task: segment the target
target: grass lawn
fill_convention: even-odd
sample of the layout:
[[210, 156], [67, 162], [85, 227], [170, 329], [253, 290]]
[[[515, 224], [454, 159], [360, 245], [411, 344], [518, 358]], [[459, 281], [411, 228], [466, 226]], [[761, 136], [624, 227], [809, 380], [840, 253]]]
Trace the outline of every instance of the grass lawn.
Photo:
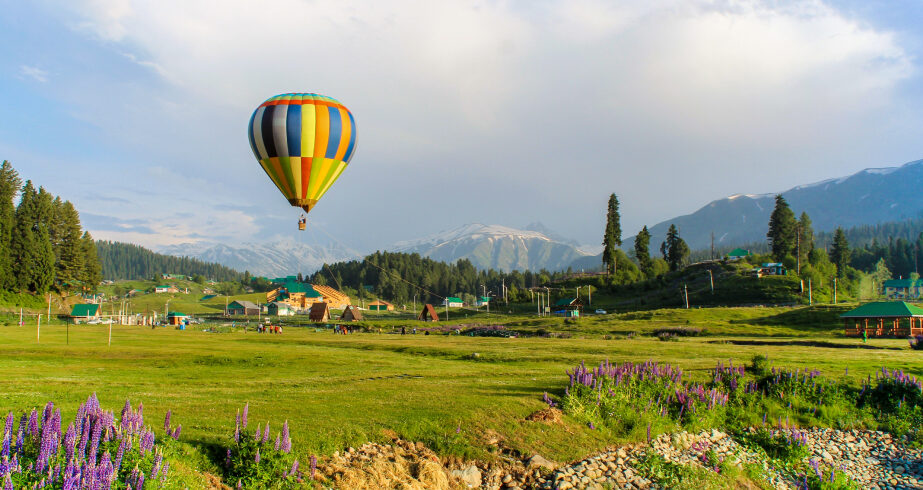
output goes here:
[[65, 344], [65, 326], [42, 326], [41, 345], [35, 342], [35, 327], [0, 326], [0, 412], [22, 411], [54, 400], [68, 421], [87, 396], [96, 391], [104, 408], [118, 412], [126, 399], [144, 403], [146, 420], [161, 435], [165, 411], [173, 409], [173, 424], [183, 424], [182, 439], [203, 455], [210, 444], [232, 436], [236, 411], [249, 401], [251, 425], [272, 421], [274, 433], [285, 419], [291, 424], [295, 450], [302, 456], [324, 455], [369, 441], [385, 441], [390, 430], [407, 439], [422, 441], [440, 453], [487, 459], [492, 457], [483, 439], [487, 429], [500, 433], [506, 447], [527, 455], [536, 452], [552, 460], [570, 461], [617, 442], [566, 417], [564, 424], [551, 426], [523, 420], [531, 412], [543, 408], [542, 393], [561, 395], [568, 380], [564, 372], [581, 361], [593, 365], [607, 358], [615, 362], [653, 360], [677, 364], [696, 378], [720, 360], [744, 363], [757, 353], [767, 355], [776, 366], [817, 368], [829, 376], [841, 376], [847, 367], [855, 383], [885, 365], [923, 377], [923, 354], [909, 349], [905, 340], [871, 340], [867, 343], [836, 337], [829, 327], [813, 329], [801, 310], [756, 308], [748, 309], [709, 309], [708, 320], [689, 316], [689, 325], [715, 323], [718, 335], [665, 342], [649, 337], [603, 339], [601, 334], [612, 330], [634, 331], [656, 322], [684, 324], [686, 312], [654, 311], [651, 317], [602, 317], [586, 323], [586, 337], [573, 325], [574, 338], [529, 338], [509, 339], [435, 335], [358, 334], [342, 336], [307, 328], [287, 328], [284, 335], [245, 333], [214, 334], [191, 330], [113, 326], [111, 347], [107, 345], [108, 326], [70, 326], [70, 345]]

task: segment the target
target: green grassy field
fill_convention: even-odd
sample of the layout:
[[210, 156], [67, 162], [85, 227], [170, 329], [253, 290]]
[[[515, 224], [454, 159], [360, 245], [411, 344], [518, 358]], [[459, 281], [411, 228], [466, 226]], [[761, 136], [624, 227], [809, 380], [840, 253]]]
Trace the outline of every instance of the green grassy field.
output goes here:
[[[249, 401], [251, 423], [290, 423], [297, 453], [324, 455], [369, 441], [384, 441], [392, 431], [407, 439], [421, 441], [443, 454], [486, 459], [494, 457], [482, 437], [488, 429], [501, 434], [503, 446], [526, 455], [535, 452], [558, 461], [574, 460], [617, 441], [567, 418], [564, 424], [551, 426], [524, 420], [528, 414], [543, 407], [542, 392], [561, 396], [567, 380], [564, 371], [582, 361], [592, 365], [608, 358], [614, 362], [653, 360], [677, 364], [695, 376], [701, 376], [719, 360], [743, 363], [756, 354], [767, 355], [777, 366], [818, 368], [826, 374], [839, 376], [847, 368], [855, 382], [885, 365], [923, 377], [923, 358], [903, 340], [870, 340], [867, 344], [835, 336], [829, 312], [812, 309], [737, 308], [704, 310], [668, 310], [602, 317], [585, 325], [586, 333], [569, 324], [573, 338], [528, 338], [510, 339], [365, 333], [343, 336], [307, 328], [288, 328], [283, 335], [244, 333], [215, 334], [198, 331], [114, 326], [110, 347], [107, 326], [71, 326], [68, 346], [64, 326], [44, 327], [37, 345], [34, 326], [0, 326], [0, 411], [22, 411], [54, 400], [69, 419], [81, 401], [95, 391], [106, 408], [118, 411], [126, 399], [144, 403], [147, 422], [161, 428], [164, 412], [173, 410], [173, 422], [183, 424], [183, 439], [198, 456], [191, 465], [206, 469], [208, 446], [232, 435], [236, 411]], [[643, 335], [630, 339], [619, 336], [602, 337], [608, 331], [643, 331], [659, 323], [686, 325], [685, 320], [719, 334], [665, 342]]]

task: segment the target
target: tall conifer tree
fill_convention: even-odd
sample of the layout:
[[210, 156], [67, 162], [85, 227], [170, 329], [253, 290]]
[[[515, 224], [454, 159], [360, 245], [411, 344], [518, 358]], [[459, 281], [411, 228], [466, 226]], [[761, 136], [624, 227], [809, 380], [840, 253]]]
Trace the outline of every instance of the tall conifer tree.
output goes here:
[[650, 278], [652, 274], [652, 262], [649, 249], [650, 238], [650, 234], [645, 224], [640, 232], [636, 235], [634, 245], [635, 256], [639, 263], [640, 269], [645, 276]]
[[608, 203], [606, 226], [603, 243], [604, 248], [602, 256], [602, 260], [606, 267], [607, 277], [615, 274], [617, 267], [617, 260], [616, 249], [622, 245], [619, 208], [619, 202], [617, 197], [614, 193], [610, 195]]
[[680, 237], [679, 232], [675, 224], [671, 224], [667, 234], [666, 240], [661, 246], [661, 250], [665, 257], [671, 271], [679, 270], [687, 261], [690, 254], [690, 249], [684, 240]]
[[781, 195], [776, 195], [775, 200], [775, 207], [771, 215], [769, 223], [769, 229], [767, 234], [774, 259], [781, 262], [786, 256], [790, 254], [794, 255], [796, 246], [796, 222], [794, 214], [785, 200]]
[[55, 200], [60, 204], [56, 205], [54, 226], [51, 230], [53, 238], [52, 243], [57, 246], [55, 251], [56, 261], [56, 281], [61, 284], [63, 289], [76, 289], [85, 274], [86, 259], [80, 224], [79, 215], [73, 205], [68, 201], [60, 203], [60, 200]]
[[15, 284], [11, 254], [11, 241], [15, 224], [15, 217], [16, 207], [14, 201], [16, 195], [22, 183], [17, 173], [10, 163], [4, 160], [0, 166], [0, 290], [14, 288]]
[[850, 251], [848, 241], [842, 228], [838, 227], [834, 234], [833, 242], [830, 257], [837, 269], [837, 277], [842, 278], [845, 276], [846, 268], [849, 262], [850, 256]]
[[89, 232], [84, 232], [81, 241], [84, 259], [84, 264], [83, 273], [81, 280], [89, 292], [94, 292], [102, 279], [101, 266], [98, 257], [97, 250], [95, 242]]
[[15, 221], [10, 244], [10, 254], [12, 262], [13, 280], [13, 289], [24, 291], [28, 290], [32, 281], [32, 274], [35, 260], [34, 256], [35, 244], [33, 225], [35, 221], [36, 211], [35, 211], [37, 195], [31, 181], [27, 179], [21, 191], [20, 201], [15, 212]]

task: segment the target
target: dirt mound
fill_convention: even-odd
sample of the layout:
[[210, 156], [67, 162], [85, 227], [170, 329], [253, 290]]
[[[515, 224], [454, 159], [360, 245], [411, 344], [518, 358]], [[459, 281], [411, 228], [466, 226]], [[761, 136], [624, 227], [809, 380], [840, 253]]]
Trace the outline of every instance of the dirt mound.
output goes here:
[[526, 417], [526, 420], [540, 422], [548, 424], [560, 424], [562, 421], [562, 410], [553, 407], [549, 407], [535, 412]]
[[434, 489], [462, 489], [467, 487], [450, 474], [435, 453], [421, 444], [414, 444], [407, 441], [397, 440], [391, 445], [368, 443], [357, 449], [350, 448], [342, 454], [337, 453], [325, 464], [318, 468], [327, 481], [337, 488], [364, 489], [376, 489], [389, 488], [413, 490]]

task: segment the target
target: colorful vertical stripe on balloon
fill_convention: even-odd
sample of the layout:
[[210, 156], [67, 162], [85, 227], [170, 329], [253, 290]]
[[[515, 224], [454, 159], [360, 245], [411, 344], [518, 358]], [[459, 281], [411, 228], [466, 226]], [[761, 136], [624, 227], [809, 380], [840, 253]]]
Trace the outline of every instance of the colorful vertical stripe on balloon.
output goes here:
[[323, 196], [345, 169], [355, 152], [357, 137], [356, 123], [352, 113], [336, 99], [316, 94], [291, 93], [278, 95], [267, 100], [254, 111], [248, 126], [248, 138], [254, 154], [264, 170], [279, 189], [294, 206], [312, 206]]

